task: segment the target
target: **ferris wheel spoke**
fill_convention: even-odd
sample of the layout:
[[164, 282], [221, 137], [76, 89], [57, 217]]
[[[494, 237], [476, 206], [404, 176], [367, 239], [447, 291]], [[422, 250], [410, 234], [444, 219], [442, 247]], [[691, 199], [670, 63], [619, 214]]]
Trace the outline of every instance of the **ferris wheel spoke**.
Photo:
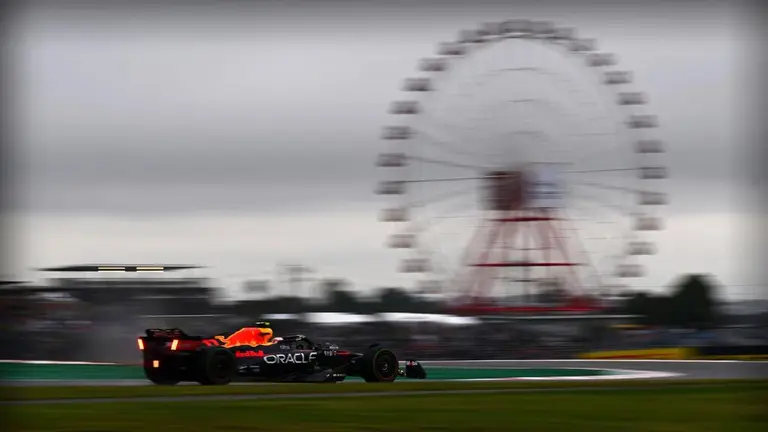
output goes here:
[[[446, 267], [455, 268], [456, 264], [456, 257], [460, 252], [460, 248], [458, 248], [456, 243], [448, 243], [444, 241], [434, 241], [434, 240], [430, 243], [431, 247], [441, 252], [441, 258]], [[469, 239], [462, 237], [457, 237], [456, 235], [452, 235], [454, 241], [459, 240], [463, 243]]]
[[[477, 110], [475, 115], [469, 118], [472, 121], [479, 122], [491, 119], [490, 114], [498, 114], [501, 110], [510, 106], [514, 106], [524, 104], [532, 104], [540, 109], [542, 105], [546, 108], [553, 109], [557, 111], [563, 111], [562, 108], [557, 107], [553, 101], [531, 98], [522, 98], [520, 99], [509, 99], [490, 106], [486, 106], [481, 110]], [[475, 126], [471, 129], [480, 129], [481, 127], [475, 123]]]
[[[492, 143], [507, 142], [512, 142], [514, 137], [519, 136], [526, 136], [531, 137], [531, 136], [539, 138], [539, 142], [553, 143], [555, 140], [551, 139], [548, 133], [541, 131], [529, 129], [521, 129], [514, 131], [508, 131], [494, 135], [487, 135], [481, 140], [484, 142]], [[509, 150], [508, 147], [497, 151], [483, 153], [484, 156], [494, 159], [503, 158]]]
[[[577, 166], [587, 165], [599, 161], [607, 156], [607, 155], [616, 154], [619, 149], [614, 146], [612, 142], [617, 136], [614, 132], [605, 131], [603, 132], [596, 132], [580, 136], [576, 134], [572, 135], [580, 140], [589, 138], [600, 137], [610, 137], [611, 141], [602, 144], [598, 142], [592, 141], [588, 145], [581, 146], [577, 149], [574, 149], [574, 154], [572, 158], [572, 163]], [[581, 148], [586, 146], [589, 145], [589, 148]]]
[[[414, 216], [408, 226], [410, 231], [415, 233], [422, 232], [430, 227], [428, 224], [434, 217], [438, 221], [449, 221], [452, 219], [459, 219], [461, 214], [472, 213], [467, 210], [473, 206], [467, 201], [462, 201], [458, 203], [454, 203], [448, 200], [441, 201], [447, 208], [439, 207], [439, 210], [436, 206], [427, 207], [427, 204], [413, 209]], [[420, 209], [424, 209], [424, 211], [417, 211]], [[450, 206], [447, 204], [451, 202]]]
[[[586, 92], [573, 85], [574, 81], [563, 75], [563, 74], [549, 68], [540, 66], [529, 66], [525, 67], [507, 67], [493, 70], [490, 75], [494, 78], [504, 74], [518, 72], [527, 72], [546, 77], [550, 80], [548, 84], [554, 83], [564, 93], [568, 93], [585, 94]], [[483, 81], [482, 87], [484, 87], [490, 80]]]
[[444, 264], [444, 260], [443, 256], [442, 251], [432, 249], [428, 250], [420, 246], [418, 246], [414, 251], [417, 255], [426, 258], [430, 261], [430, 273], [438, 275], [443, 274], [443, 275], [448, 274], [447, 268]]
[[472, 131], [474, 127], [465, 127], [462, 129], [457, 128], [455, 122], [450, 121], [454, 119], [446, 119], [438, 118], [434, 115], [429, 113], [422, 113], [419, 118], [424, 126], [414, 126], [414, 128], [418, 130], [425, 129], [425, 130], [436, 129], [443, 130], [452, 135], [457, 135], [468, 140], [473, 138], [466, 134]]
[[412, 226], [417, 227], [421, 227], [421, 231], [428, 229], [434, 229], [437, 224], [446, 224], [454, 222], [460, 222], [474, 216], [477, 217], [481, 214], [481, 211], [472, 208], [472, 203], [462, 203], [462, 205], [444, 209], [436, 209], [428, 213], [424, 212], [416, 215]]
[[470, 205], [466, 204], [460, 208], [453, 207], [450, 211], [442, 211], [438, 214], [425, 215], [419, 218], [409, 227], [409, 231], [414, 234], [425, 236], [437, 235], [438, 231], [443, 228], [452, 224], [461, 223], [465, 223], [473, 218], [478, 218], [481, 212], [476, 210], [474, 212], [468, 209]]
[[[597, 105], [609, 112], [609, 106], [616, 107], [616, 92], [609, 88], [624, 84], [629, 84], [632, 80], [631, 73], [624, 71], [609, 71], [603, 73], [602, 80], [603, 85], [593, 87], [597, 94], [598, 98]], [[604, 67], [616, 62], [612, 59], [610, 54], [603, 54], [602, 58], [600, 54], [594, 53], [586, 60], [594, 67]], [[557, 43], [555, 44], [544, 44], [543, 46], [558, 52], [567, 52], [572, 50], [572, 47]], [[583, 79], [594, 79], [594, 74], [587, 72], [592, 72], [578, 67], [578, 69]], [[618, 128], [624, 119], [615, 118], [614, 124]], [[592, 51], [593, 47], [583, 46], [585, 52]], [[583, 62], [585, 59], [578, 59]], [[573, 60], [569, 56], [568, 60]]]
[[630, 172], [640, 170], [636, 167], [619, 167], [617, 168], [598, 168], [594, 169], [574, 170], [568, 170], [564, 172], [567, 174], [591, 174], [598, 173], [621, 172]]
[[626, 219], [626, 215], [633, 213], [636, 209], [634, 202], [618, 200], [616, 196], [597, 193], [591, 190], [582, 190], [571, 187], [569, 193], [568, 208], [579, 209], [588, 212], [601, 211], [606, 212], [604, 216], [610, 215], [613, 218]]
[[[506, 137], [512, 134], [520, 133], [513, 131], [497, 131], [486, 133], [466, 139], [476, 142], [479, 141], [493, 141], [499, 138]], [[564, 131], [557, 132], [571, 138], [582, 138], [600, 136], [615, 136], [616, 132], [611, 130], [607, 132], [603, 131], [596, 132], [592, 131], [582, 131], [565, 134]], [[474, 115], [468, 120], [475, 120], [471, 127], [464, 128], [467, 130], [481, 131], [487, 129], [476, 123], [488, 119], [483, 118], [478, 115]], [[511, 99], [510, 102], [537, 102], [541, 104], [552, 106], [556, 106], [552, 101], [530, 98], [524, 99]], [[463, 135], [461, 131], [455, 131], [456, 134]], [[548, 132], [533, 131], [549, 135]], [[595, 152], [605, 152], [601, 148]], [[444, 129], [451, 129], [451, 127], [445, 126]], [[601, 119], [608, 119], [604, 115]], [[565, 111], [561, 107], [560, 111]], [[430, 116], [424, 116], [426, 119]]]
[[[590, 253], [595, 252], [590, 248], [606, 248], [611, 249], [626, 241], [632, 240], [634, 234], [627, 215], [614, 214], [613, 209], [604, 207], [598, 207], [586, 209], [582, 207], [570, 206], [569, 209], [573, 211], [570, 221], [570, 227], [567, 231], [574, 230], [581, 236], [582, 241], [588, 242], [589, 246], [585, 242], [584, 247], [590, 249]], [[602, 215], [607, 216], [604, 221]]]
[[467, 151], [457, 148], [457, 144], [449, 142], [447, 140], [436, 137], [432, 132], [425, 129], [425, 128], [413, 127], [420, 137], [426, 138], [426, 142], [427, 141], [434, 146], [443, 150], [448, 149], [452, 153], [466, 157], [472, 158], [474, 160], [477, 156], [477, 155]]
[[[417, 126], [413, 128], [425, 137], [430, 143], [432, 147], [442, 146], [453, 153], [465, 157], [478, 158], [483, 162], [482, 154], [479, 155], [475, 152], [469, 152], [459, 148], [463, 145], [458, 142], [469, 143], [476, 143], [486, 140], [482, 134], [483, 128], [473, 123], [470, 123], [462, 129], [456, 129], [455, 120], [452, 124], [442, 123], [432, 123], [432, 128], [427, 125]], [[446, 138], [449, 134], [452, 138]], [[471, 119], [465, 119], [471, 122]], [[485, 166], [485, 163], [480, 164]]]
[[417, 209], [432, 204], [449, 201], [466, 196], [466, 195], [471, 194], [476, 191], [476, 186], [462, 188], [458, 190], [452, 190], [448, 192], [440, 194], [430, 198], [414, 201], [406, 205], [407, 208], [412, 209]]
[[615, 137], [616, 133], [615, 131], [595, 131], [591, 132], [581, 132], [575, 133], [572, 135], [583, 137], [605, 136], [608, 136]]
[[461, 252], [461, 256], [456, 263], [456, 269], [452, 276], [452, 290], [459, 291], [464, 284], [467, 275], [471, 270], [469, 267], [473, 259], [472, 257], [477, 248], [477, 245], [487, 237], [483, 234], [487, 231], [490, 232], [490, 226], [487, 221], [483, 221], [475, 225], [471, 236]]
[[[470, 203], [464, 203], [463, 207], [455, 206], [450, 210], [442, 210], [436, 211], [432, 214], [423, 216], [419, 221], [409, 228], [408, 232], [417, 236], [419, 244], [429, 244], [442, 251], [444, 256], [453, 255], [446, 252], [447, 249], [456, 248], [458, 244], [462, 244], [462, 241], [456, 242], [457, 239], [461, 240], [461, 233], [467, 231], [461, 227], [466, 227], [470, 225], [476, 226], [478, 221], [483, 221], [482, 214], [483, 212]], [[447, 259], [452, 263], [453, 259]]]
[[[557, 127], [555, 131], [549, 131], [542, 129], [514, 130], [498, 130], [479, 134], [474, 139], [481, 142], [496, 142], [502, 139], [512, 142], [510, 139], [517, 135], [522, 135], [555, 136], [562, 137], [563, 144], [557, 147], [567, 152], [567, 139], [578, 140], [597, 137], [616, 137], [616, 131], [588, 131], [582, 130], [574, 132], [570, 132], [561, 125], [561, 127]], [[574, 164], [582, 159], [589, 160], [593, 159], [595, 154], [604, 154], [606, 149], [597, 147], [588, 150], [580, 149], [580, 157], [574, 159]], [[475, 124], [468, 130], [487, 130], [481, 125]], [[478, 117], [474, 119], [478, 122], [490, 120], [492, 118], [480, 118]], [[556, 139], [550, 139], [553, 143]]]
[[[450, 217], [438, 217], [430, 218], [428, 222], [429, 228], [423, 229], [418, 235], [420, 241], [432, 244], [442, 244], [446, 242], [454, 242], [457, 232], [460, 226], [466, 226], [468, 222], [474, 218], [475, 220], [479, 217], [476, 215], [463, 214], [465, 215], [457, 215]], [[449, 237], [449, 233], [454, 235]]]
[[[466, 127], [463, 131], [453, 130], [451, 132], [461, 136], [464, 135], [466, 137], [465, 141], [478, 142], [488, 142], [515, 132], [505, 131], [500, 131], [484, 133], [488, 128], [483, 126], [480, 122], [489, 120], [490, 117], [484, 117], [476, 112], [474, 115], [468, 116], [463, 119], [470, 121], [471, 126]], [[537, 101], [537, 99], [529, 99], [510, 100], [510, 102], [524, 102]], [[454, 129], [453, 126], [444, 125], [443, 129]], [[472, 136], [466, 136], [466, 133], [467, 131], [471, 132], [475, 132]], [[532, 131], [535, 133], [545, 133], [547, 132]], [[423, 116], [429, 120], [430, 116]], [[546, 101], [538, 101], [541, 102], [548, 102]]]
[[569, 236], [564, 235], [565, 233], [557, 227], [553, 219], [541, 227], [540, 233], [542, 240], [546, 239], [547, 243], [554, 244], [554, 249], [558, 251], [562, 258], [567, 273], [570, 277], [571, 281], [575, 288], [582, 289], [583, 285], [578, 277], [579, 271], [575, 268], [583, 266], [583, 263], [574, 260], [570, 252], [569, 243]]
[[427, 109], [422, 111], [419, 115], [418, 119], [423, 126], [413, 126], [417, 129], [423, 129], [427, 132], [435, 129], [443, 131], [451, 135], [458, 135], [462, 140], [469, 141], [475, 139], [470, 133], [474, 128], [470, 126], [458, 127], [458, 120], [467, 120], [469, 116], [465, 114], [459, 113], [455, 115], [459, 118], [447, 117], [439, 113], [433, 112]]
[[[446, 226], [437, 226], [441, 221], [435, 221], [429, 225], [431, 226], [429, 231], [419, 236], [419, 245], [427, 243], [432, 246], [429, 250], [421, 248], [415, 251], [426, 257], [437, 267], [441, 268], [441, 274], [448, 279], [452, 276], [452, 272], [447, 268], [455, 266], [452, 258], [455, 253], [449, 250], [456, 247], [456, 242], [446, 244], [446, 241], [434, 241], [437, 240], [445, 240], [449, 237], [456, 240], [456, 230], [451, 230]], [[472, 219], [477, 220], [477, 214]], [[435, 240], [431, 237], [439, 237]]]
[[[584, 265], [589, 269], [596, 275], [599, 275], [599, 272], [593, 261], [592, 257], [593, 255], [587, 249], [584, 245], [584, 242], [581, 238], [580, 234], [575, 229], [570, 231], [575, 233], [574, 235], [569, 237], [572, 241], [568, 243], [574, 243], [577, 250], [577, 254], [585, 260]], [[561, 220], [566, 221], [570, 220], [566, 213]]]
[[[578, 149], [574, 149], [574, 154], [572, 160], [573, 164], [579, 166], [587, 164], [594, 163], [603, 159], [608, 155], [616, 155], [625, 149], [616, 146], [614, 142], [618, 134], [613, 131], [592, 131], [594, 132], [576, 133], [570, 135], [582, 141], [588, 139], [588, 144], [579, 145]], [[604, 142], [600, 140], [592, 140], [596, 137], [605, 137], [611, 139]], [[607, 168], [614, 168], [612, 167], [604, 167]]]
[[[536, 107], [539, 114], [550, 114], [549, 119], [553, 117], [551, 112], [547, 112], [546, 110], [554, 111], [559, 114], [558, 118], [569, 119], [558, 122], [560, 131], [563, 135], [574, 136], [587, 136], [610, 135], [615, 135], [615, 131], [607, 132], [586, 132], [583, 128], [582, 124], [594, 120], [608, 120], [607, 116], [601, 116], [593, 118], [581, 118], [579, 115], [567, 112], [566, 108], [554, 101], [547, 98], [522, 98], [514, 99], [504, 100], [494, 105], [488, 106], [481, 112], [485, 113], [489, 111], [496, 113], [500, 112], [500, 107], [505, 108], [513, 105], [530, 104]], [[566, 133], [565, 131], [577, 129], [577, 132]], [[481, 120], [478, 114], [477, 119]], [[509, 131], [504, 131], [500, 133], [505, 133]]]
[[[584, 245], [584, 249], [588, 251], [591, 257], [599, 257], [594, 262], [596, 268], [604, 268], [604, 263], [610, 261], [614, 266], [619, 264], [621, 260], [627, 257], [627, 246], [630, 242], [635, 241], [637, 237], [635, 233], [629, 226], [623, 227], [616, 226], [614, 229], [607, 233], [603, 225], [595, 224], [593, 226], [587, 227], [581, 227], [581, 229], [576, 231], [580, 236]], [[619, 252], [615, 254], [610, 254], [602, 256], [598, 253], [597, 248], [612, 250], [618, 250]], [[588, 214], [594, 214], [594, 210], [586, 210], [580, 207], [570, 207], [578, 213], [584, 212]], [[567, 221], [577, 222], [581, 222], [573, 217], [568, 217]], [[594, 247], [592, 248], [586, 247], [586, 240], [592, 240], [588, 243]]]
[[416, 156], [406, 156], [407, 159], [425, 163], [452, 167], [465, 169], [480, 172], [486, 172], [490, 170], [490, 168], [479, 165], [466, 164], [454, 162], [431, 158]]
[[[593, 224], [596, 230], [603, 231], [612, 227], [615, 226], [618, 215], [609, 209], [599, 207], [593, 208], [589, 208], [577, 205], [572, 205], [568, 207], [574, 211], [574, 216], [571, 222], [581, 224], [589, 223]], [[593, 228], [584, 228], [587, 229], [593, 229]]]
[[606, 210], [610, 210], [625, 218], [630, 215], [632, 215], [634, 212], [628, 208], [622, 206], [611, 202], [605, 202], [600, 198], [593, 195], [590, 195], [578, 193], [573, 196], [575, 196], [586, 201], [594, 203], [599, 205], [598, 209], [599, 208]]
[[432, 183], [449, 182], [472, 181], [480, 180], [485, 177], [480, 177], [474, 176], [472, 177], [458, 177], [436, 178], [427, 178], [419, 179], [403, 180], [404, 183]]
[[574, 182], [570, 184], [581, 186], [588, 188], [595, 188], [600, 189], [606, 191], [610, 191], [620, 193], [639, 193], [643, 192], [640, 189], [612, 184], [605, 184], [590, 182]]
[[[537, 112], [541, 113], [541, 106], [548, 108], [555, 106], [553, 102], [547, 100], [543, 100], [530, 98], [524, 98], [520, 99], [512, 99], [493, 105], [487, 105], [480, 109], [474, 110], [474, 114], [468, 118], [472, 126], [467, 128], [474, 131], [483, 131], [489, 128], [483, 123], [494, 119], [493, 115], [498, 115], [510, 107], [525, 104], [532, 104], [538, 108]], [[505, 133], [510, 131], [501, 131], [487, 135], [493, 137], [500, 133]]]
[[[576, 218], [568, 218], [565, 230], [576, 233], [579, 237], [581, 241], [581, 247], [588, 249], [590, 253], [596, 252], [590, 248], [592, 247], [599, 248], [604, 248], [625, 241], [626, 235], [621, 234], [622, 230], [617, 226], [607, 227], [603, 224], [596, 223], [588, 224], [584, 219]], [[582, 210], [571, 208], [580, 213]], [[591, 247], [586, 244], [592, 245]]]

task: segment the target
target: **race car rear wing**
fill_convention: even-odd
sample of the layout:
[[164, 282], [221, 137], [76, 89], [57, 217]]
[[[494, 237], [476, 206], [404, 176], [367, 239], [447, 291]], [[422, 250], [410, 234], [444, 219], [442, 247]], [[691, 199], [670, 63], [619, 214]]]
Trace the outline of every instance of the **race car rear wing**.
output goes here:
[[192, 336], [187, 334], [182, 330], [177, 328], [163, 329], [156, 328], [145, 330], [146, 335], [137, 339], [138, 348], [142, 351], [146, 349], [154, 350], [161, 349], [167, 349], [171, 351], [188, 351], [193, 350], [202, 344], [203, 338], [199, 336]]
[[195, 339], [200, 339], [200, 336], [192, 336], [187, 334], [182, 330], [178, 328], [160, 329], [162, 328], [155, 328], [151, 329], [146, 329], [145, 331], [147, 338], [167, 338], [174, 339], [172, 338]]

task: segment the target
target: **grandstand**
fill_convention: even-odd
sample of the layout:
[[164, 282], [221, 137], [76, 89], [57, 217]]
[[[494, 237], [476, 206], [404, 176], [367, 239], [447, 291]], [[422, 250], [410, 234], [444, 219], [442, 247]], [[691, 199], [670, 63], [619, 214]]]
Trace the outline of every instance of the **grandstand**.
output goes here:
[[[60, 277], [48, 278], [42, 283], [4, 286], [1, 292], [4, 304], [14, 317], [8, 322], [8, 330], [4, 335], [6, 342], [35, 340], [34, 346], [26, 345], [22, 352], [2, 353], [4, 357], [13, 358], [109, 361], [134, 361], [133, 339], [147, 327], [177, 324], [168, 321], [164, 317], [177, 315], [206, 317], [214, 313], [217, 290], [207, 278], [171, 276], [168, 271], [200, 268], [196, 266], [102, 266], [78, 265], [40, 269], [52, 273], [82, 273], [73, 277]], [[145, 272], [136, 271], [137, 268], [152, 269]], [[98, 272], [100, 267], [113, 269]]]
[[133, 316], [149, 314], [209, 314], [216, 297], [217, 290], [208, 278], [186, 277], [165, 277], [164, 272], [201, 268], [197, 266], [143, 266], [144, 268], [161, 269], [143, 273], [140, 271], [130, 275], [116, 274], [114, 273], [130, 273], [130, 268], [142, 268], [142, 266], [103, 266], [78, 265], [41, 269], [48, 272], [91, 272], [106, 268], [128, 268], [128, 270], [110, 270], [109, 276], [105, 270], [100, 271], [98, 277], [87, 276], [70, 278], [53, 278], [48, 280], [47, 290], [65, 293], [72, 297], [97, 309], [125, 316]]

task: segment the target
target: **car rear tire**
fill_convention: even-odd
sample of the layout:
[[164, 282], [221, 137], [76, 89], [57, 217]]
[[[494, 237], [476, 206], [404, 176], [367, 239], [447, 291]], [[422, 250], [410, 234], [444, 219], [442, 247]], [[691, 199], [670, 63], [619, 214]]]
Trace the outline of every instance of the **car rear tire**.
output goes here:
[[232, 353], [225, 349], [212, 349], [201, 352], [201, 356], [200, 360], [198, 382], [203, 385], [226, 385], [231, 382], [236, 372], [236, 361]]
[[153, 383], [157, 385], [175, 385], [180, 382], [180, 378], [175, 371], [164, 368], [158, 368], [144, 367], [144, 373], [147, 379]]
[[367, 382], [394, 382], [398, 375], [399, 363], [394, 353], [387, 349], [377, 348], [373, 348], [365, 352], [361, 360], [362, 362], [360, 376]]

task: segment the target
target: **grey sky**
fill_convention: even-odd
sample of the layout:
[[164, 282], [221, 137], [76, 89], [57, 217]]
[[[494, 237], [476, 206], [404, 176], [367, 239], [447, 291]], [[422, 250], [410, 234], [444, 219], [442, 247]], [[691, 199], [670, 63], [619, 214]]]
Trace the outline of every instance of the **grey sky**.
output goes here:
[[[266, 2], [226, 7], [169, 11], [155, 8], [74, 9], [65, 7], [28, 9], [16, 23], [17, 108], [20, 202], [30, 228], [18, 232], [27, 251], [16, 266], [25, 267], [76, 261], [198, 261], [212, 264], [221, 274], [263, 272], [282, 259], [295, 259], [368, 287], [390, 278], [396, 253], [382, 247], [390, 228], [375, 221], [383, 201], [371, 192], [380, 176], [373, 167], [376, 154], [385, 149], [378, 138], [389, 102], [400, 97], [401, 79], [416, 75], [417, 60], [434, 55], [436, 45], [479, 23], [514, 18], [546, 19], [575, 28], [580, 35], [597, 38], [601, 49], [619, 54], [620, 64], [634, 73], [638, 89], [649, 93], [652, 111], [661, 118], [660, 136], [671, 144], [666, 161], [674, 177], [666, 184], [674, 205], [665, 210], [670, 217], [715, 218], [723, 227], [699, 249], [720, 253], [682, 266], [679, 271], [720, 268], [721, 278], [731, 283], [749, 283], [743, 271], [723, 262], [720, 243], [745, 210], [743, 188], [749, 179], [742, 169], [748, 133], [739, 99], [744, 89], [745, 34], [737, 11], [721, 1], [684, 9], [681, 4], [588, 8], [575, 2], [544, 8], [528, 5], [451, 6], [447, 4], [375, 6]], [[685, 258], [665, 253], [652, 261], [652, 276], [638, 284], [665, 285]], [[91, 227], [117, 226], [128, 218], [144, 232], [159, 231], [152, 243], [146, 235], [94, 233]], [[686, 238], [682, 230], [669, 229], [663, 241], [672, 245]], [[165, 238], [159, 233], [172, 231], [175, 224], [178, 237]], [[277, 220], [297, 226], [272, 229]], [[196, 223], [194, 215], [210, 213]], [[104, 246], [115, 255], [103, 257]], [[199, 226], [217, 233], [205, 235]], [[251, 239], [236, 232], [252, 232]]]

